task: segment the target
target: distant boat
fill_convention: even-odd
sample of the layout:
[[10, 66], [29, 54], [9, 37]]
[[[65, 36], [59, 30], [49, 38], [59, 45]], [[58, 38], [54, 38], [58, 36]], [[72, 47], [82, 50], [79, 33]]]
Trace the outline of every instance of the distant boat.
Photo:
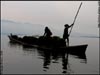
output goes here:
[[[80, 54], [81, 56], [81, 54], [86, 52], [86, 49], [88, 45], [86, 44], [82, 45], [70, 46], [66, 46], [66, 42], [62, 39], [59, 39], [59, 41], [55, 40], [52, 41], [49, 37], [49, 41], [48, 38], [39, 37], [41, 38], [30, 37], [26, 36], [22, 38], [17, 36], [18, 35], [8, 35], [8, 36], [10, 40], [10, 42], [16, 43], [20, 43], [19, 44], [23, 45], [23, 47], [35, 47], [40, 49], [51, 50], [55, 50], [53, 49], [60, 50], [68, 50], [66, 51], [72, 54]], [[58, 39], [57, 36], [56, 39]], [[56, 42], [58, 43], [55, 43]]]

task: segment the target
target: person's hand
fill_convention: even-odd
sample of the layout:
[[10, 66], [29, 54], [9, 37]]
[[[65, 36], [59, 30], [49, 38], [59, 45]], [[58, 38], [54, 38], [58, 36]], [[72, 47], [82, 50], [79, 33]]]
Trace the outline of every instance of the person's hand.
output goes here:
[[72, 27], [74, 24], [73, 22]]

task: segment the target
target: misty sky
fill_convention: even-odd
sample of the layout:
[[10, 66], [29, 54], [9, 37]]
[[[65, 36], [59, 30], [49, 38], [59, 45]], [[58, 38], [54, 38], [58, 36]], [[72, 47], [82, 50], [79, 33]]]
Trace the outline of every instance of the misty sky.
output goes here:
[[[50, 26], [56, 29], [62, 29], [64, 28], [64, 24], [69, 23], [67, 24], [71, 24], [73, 21], [79, 6], [80, 5], [81, 1], [5, 1], [1, 1], [1, 19], [8, 20], [10, 20], [18, 22], [26, 23], [39, 24], [43, 25]], [[98, 26], [98, 1], [82, 1], [82, 2], [83, 2], [82, 6], [79, 12], [78, 16], [76, 20], [75, 25], [73, 28], [73, 31], [85, 33], [92, 34], [90, 33], [97, 34], [98, 34], [99, 29]]]

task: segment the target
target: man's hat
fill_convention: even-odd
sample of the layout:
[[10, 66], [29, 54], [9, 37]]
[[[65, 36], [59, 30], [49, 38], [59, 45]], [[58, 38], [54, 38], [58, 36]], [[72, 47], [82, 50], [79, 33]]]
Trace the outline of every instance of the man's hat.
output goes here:
[[63, 25], [66, 27], [69, 27], [69, 25], [67, 24]]

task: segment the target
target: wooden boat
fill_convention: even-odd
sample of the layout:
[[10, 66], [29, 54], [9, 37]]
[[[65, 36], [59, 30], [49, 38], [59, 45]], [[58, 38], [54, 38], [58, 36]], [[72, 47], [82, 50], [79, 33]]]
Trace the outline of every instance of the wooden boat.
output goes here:
[[86, 44], [83, 45], [70, 46], [60, 47], [55, 48], [57, 47], [54, 47], [54, 48], [42, 46], [37, 47], [38, 49], [47, 50], [51, 50], [60, 51], [64, 51], [64, 50], [68, 52], [66, 53], [71, 53], [73, 55], [78, 55], [76, 54], [81, 55], [86, 52], [86, 49], [88, 45]]
[[63, 39], [56, 36], [52, 37], [47, 37], [41, 36], [38, 38], [31, 36], [27, 36], [21, 37], [23, 38], [16, 36], [18, 35], [8, 35], [9, 38], [11, 42], [19, 43], [24, 45], [27, 46], [31, 46], [35, 45], [42, 46], [55, 47], [59, 47], [66, 46], [66, 43], [64, 39], [63, 41]]
[[[66, 46], [65, 44], [61, 44], [61, 46], [55, 46], [57, 45], [53, 46], [46, 45], [46, 47], [44, 43], [43, 42], [43, 46], [42, 44], [38, 44], [42, 42], [38, 41], [39, 39], [38, 38], [34, 38], [34, 40], [30, 40], [34, 43], [29, 43], [29, 40], [28, 42], [24, 42], [25, 38], [23, 41], [23, 38], [17, 37], [16, 35], [10, 36], [12, 35], [8, 35], [9, 38], [11, 42], [18, 43], [23, 45], [23, 47], [34, 47], [39, 49], [48, 50], [58, 50], [56, 51], [63, 50], [68, 50], [66, 51], [72, 54], [80, 54], [81, 56], [81, 54], [86, 52], [86, 49], [88, 45], [86, 44], [82, 45], [70, 46]], [[48, 42], [47, 39], [46, 41]], [[44, 42], [44, 40], [42, 41]], [[37, 42], [38, 42], [38, 43], [37, 44]], [[50, 42], [50, 44], [51, 44], [51, 43]], [[55, 44], [55, 43], [54, 42], [54, 44]]]
[[10, 40], [10, 42], [15, 43], [23, 44], [21, 43], [23, 43], [20, 38], [20, 41], [19, 38], [15, 35], [12, 36], [8, 35], [8, 36]]

